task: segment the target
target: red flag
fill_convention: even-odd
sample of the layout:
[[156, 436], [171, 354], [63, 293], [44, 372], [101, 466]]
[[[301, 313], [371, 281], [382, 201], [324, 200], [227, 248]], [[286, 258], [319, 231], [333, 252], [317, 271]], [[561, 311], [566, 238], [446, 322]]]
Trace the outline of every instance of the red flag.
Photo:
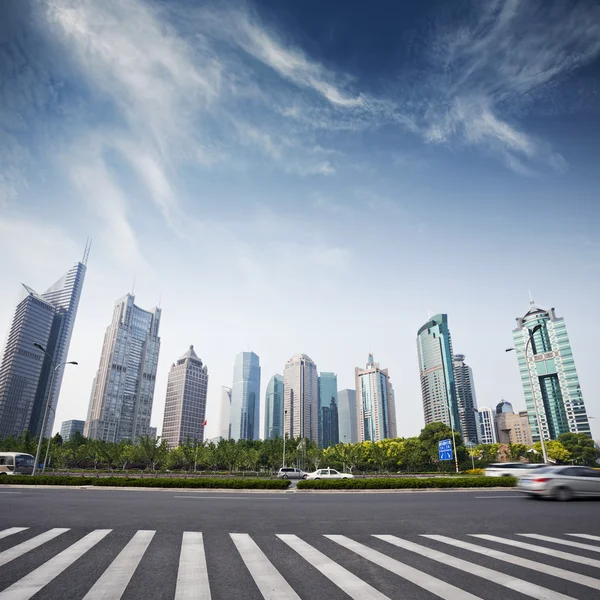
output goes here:
[[207, 424], [207, 420], [205, 419], [203, 423], [203, 427], [205, 427]]

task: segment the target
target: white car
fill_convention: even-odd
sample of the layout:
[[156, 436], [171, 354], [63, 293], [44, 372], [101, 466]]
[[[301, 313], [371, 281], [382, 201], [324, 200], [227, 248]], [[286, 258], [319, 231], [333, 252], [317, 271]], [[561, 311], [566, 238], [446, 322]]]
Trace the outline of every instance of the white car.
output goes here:
[[534, 474], [537, 470], [550, 466], [543, 463], [504, 462], [490, 464], [485, 470], [485, 476], [496, 477], [511, 476], [519, 478], [524, 476]]
[[354, 478], [354, 475], [347, 473], [341, 473], [334, 469], [326, 468], [324, 469], [320, 469], [314, 472], [307, 475], [306, 479], [311, 480], [317, 480], [324, 479], [322, 480], [349, 479]]

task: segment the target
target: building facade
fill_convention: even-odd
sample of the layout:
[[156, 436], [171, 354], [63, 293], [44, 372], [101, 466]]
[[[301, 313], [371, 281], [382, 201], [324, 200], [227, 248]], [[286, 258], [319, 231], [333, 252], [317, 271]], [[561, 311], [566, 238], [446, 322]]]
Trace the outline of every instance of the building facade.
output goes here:
[[60, 435], [63, 441], [64, 442], [69, 441], [73, 436], [76, 433], [83, 435], [84, 429], [85, 421], [81, 420], [70, 420], [62, 422], [60, 430]]
[[460, 423], [457, 397], [454, 377], [452, 344], [447, 314], [437, 314], [426, 322], [419, 330], [417, 336], [417, 344], [424, 414], [425, 425], [436, 422], [442, 422], [462, 433]]
[[332, 403], [335, 407], [336, 415], [337, 419], [338, 390], [337, 389], [337, 374], [329, 372], [321, 372], [318, 378], [318, 421], [319, 435], [319, 447], [325, 447], [325, 431], [324, 415], [327, 411], [328, 426], [329, 431], [326, 438], [330, 441], [332, 439], [331, 434], [331, 416], [329, 413]]
[[[554, 307], [548, 310], [538, 307], [532, 300], [529, 309], [523, 317], [517, 318], [517, 326], [513, 331], [513, 337], [533, 440], [539, 442], [540, 434], [536, 414], [536, 407], [539, 414], [541, 434], [545, 440], [554, 440], [564, 433], [583, 433], [591, 437], [590, 427], [577, 374], [572, 350], [564, 320], [556, 316]], [[538, 324], [542, 327], [532, 334], [533, 330]]]
[[230, 419], [231, 405], [232, 389], [222, 385], [219, 412], [219, 436], [215, 436], [226, 440], [230, 439]]
[[317, 367], [310, 357], [304, 354], [296, 354], [286, 363], [284, 373], [284, 433], [288, 438], [301, 437], [318, 443], [318, 384]]
[[197, 355], [192, 344], [186, 353], [177, 360], [171, 367], [168, 379], [162, 433], [162, 437], [171, 449], [183, 444], [188, 440], [202, 443], [204, 439], [204, 425], [206, 410], [208, 378], [208, 368]]
[[282, 375], [276, 374], [270, 380], [267, 386], [265, 398], [265, 412], [264, 439], [275, 439], [276, 437], [283, 438], [284, 412], [284, 379]]
[[478, 445], [477, 403], [472, 369], [465, 362], [465, 355], [461, 354], [454, 355], [453, 366], [454, 376], [458, 407], [460, 427], [465, 445]]
[[497, 442], [494, 419], [494, 415], [492, 409], [488, 407], [480, 407], [477, 414], [479, 426], [478, 439], [480, 444], [492, 444]]
[[[14, 314], [0, 365], [0, 437], [19, 435], [26, 429], [35, 437], [41, 432], [46, 403], [50, 406], [44, 436], [49, 438], [53, 430], [56, 409], [69, 348], [87, 266], [82, 262], [77, 264], [45, 292], [40, 294], [24, 284], [21, 297]], [[43, 346], [47, 354], [34, 347], [34, 342]]]
[[259, 357], [253, 352], [241, 352], [236, 357], [235, 361], [230, 414], [230, 439], [236, 440], [240, 439], [251, 440], [259, 439], [260, 433], [260, 370]]
[[159, 328], [162, 310], [156, 307], [148, 311], [139, 308], [135, 303], [135, 296], [128, 294], [115, 303], [112, 321], [106, 331], [98, 370], [93, 385], [89, 410], [84, 432], [86, 437], [113, 442], [128, 440], [135, 442], [139, 437], [148, 435], [153, 402], [157, 367], [160, 348]]
[[339, 443], [338, 407], [336, 401], [332, 398], [329, 406], [322, 406], [320, 411], [321, 419], [321, 447], [326, 448], [335, 445]]
[[373, 354], [369, 354], [368, 361], [365, 369], [355, 368], [357, 416], [357, 433], [359, 442], [368, 441], [379, 441], [387, 438], [396, 437], [396, 431], [392, 430], [395, 425], [395, 407], [391, 409], [391, 400], [389, 375], [387, 369], [381, 369], [379, 363], [374, 362]]
[[533, 442], [529, 419], [527, 411], [513, 412], [511, 403], [503, 401], [496, 406], [496, 412], [494, 416], [495, 428], [497, 441], [502, 444], [523, 444], [527, 446], [532, 446]]
[[356, 390], [352, 389], [345, 389], [338, 392], [338, 411], [339, 439], [341, 443], [358, 443], [358, 438], [357, 418], [358, 412], [356, 398]]

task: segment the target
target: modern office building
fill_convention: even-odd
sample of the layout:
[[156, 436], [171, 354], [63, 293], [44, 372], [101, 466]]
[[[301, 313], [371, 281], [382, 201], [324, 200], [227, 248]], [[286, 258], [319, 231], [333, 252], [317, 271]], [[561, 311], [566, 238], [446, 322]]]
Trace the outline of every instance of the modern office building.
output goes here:
[[230, 422], [231, 400], [232, 392], [231, 388], [222, 385], [219, 412], [219, 434], [219, 438], [227, 440], [230, 439]]
[[[536, 406], [541, 424], [541, 434], [545, 440], [554, 440], [564, 433], [583, 433], [591, 437], [590, 427], [577, 374], [572, 350], [564, 320], [556, 316], [554, 307], [548, 310], [541, 308], [531, 301], [529, 309], [524, 316], [516, 319], [518, 325], [513, 331], [513, 337], [533, 440], [539, 442], [540, 436], [536, 414]], [[541, 327], [533, 333], [537, 325]]]
[[512, 405], [508, 402], [503, 400], [497, 405], [494, 417], [496, 436], [498, 442], [504, 444], [524, 444], [528, 446], [532, 446], [533, 442], [529, 420], [527, 411], [513, 412]]
[[345, 389], [338, 392], [338, 412], [339, 434], [339, 439], [341, 443], [358, 443], [357, 413], [356, 390], [352, 389]]
[[454, 377], [452, 344], [447, 314], [438, 314], [428, 320], [418, 331], [417, 343], [425, 425], [436, 422], [442, 422], [461, 432], [458, 404]]
[[208, 370], [194, 350], [193, 344], [171, 367], [168, 378], [162, 433], [162, 437], [171, 449], [184, 444], [187, 440], [200, 443], [204, 441], [204, 425], [206, 409], [208, 378]]
[[[40, 294], [23, 284], [22, 294], [14, 314], [0, 365], [0, 438], [21, 434], [28, 429], [34, 437], [40, 434], [46, 405], [49, 401], [48, 417], [44, 434], [48, 438], [53, 430], [56, 409], [64, 371], [85, 275], [88, 247], [83, 260], [78, 263], [44, 293]], [[34, 346], [37, 342], [46, 350], [46, 354]]]
[[391, 429], [395, 424], [395, 408], [390, 408], [390, 384], [388, 370], [380, 368], [380, 364], [374, 362], [373, 354], [369, 354], [368, 361], [365, 369], [355, 368], [356, 395], [357, 401], [357, 419], [358, 441], [379, 441], [387, 438], [396, 437], [396, 431]]
[[158, 432], [157, 427], [150, 426], [148, 429], [148, 437], [151, 439], [156, 440], [158, 435]]
[[480, 407], [477, 414], [479, 426], [479, 431], [478, 438], [479, 444], [489, 444], [496, 443], [497, 441], [494, 422], [494, 417], [492, 409], [488, 407]]
[[337, 405], [338, 401], [337, 376], [335, 373], [327, 372], [321, 372], [318, 378], [318, 411], [319, 447], [325, 447], [325, 438], [324, 411], [328, 413], [328, 427], [330, 431], [328, 434], [328, 440], [331, 440], [331, 417], [330, 412], [332, 401], [335, 406], [337, 419]]
[[336, 401], [332, 398], [329, 406], [322, 406], [320, 411], [321, 419], [321, 447], [326, 448], [339, 443], [338, 407]]
[[231, 400], [230, 423], [230, 439], [239, 440], [237, 439], [254, 440], [259, 439], [260, 421], [260, 370], [259, 357], [253, 352], [241, 352], [236, 357], [235, 362]]
[[95, 376], [84, 434], [91, 439], [118, 442], [126, 440], [136, 441], [139, 437], [148, 435], [153, 402], [157, 366], [160, 348], [159, 328], [162, 310], [156, 307], [147, 312], [135, 305], [135, 295], [127, 294], [116, 302], [111, 323], [106, 330], [98, 371]]
[[270, 380], [267, 386], [265, 398], [265, 413], [264, 436], [265, 439], [283, 438], [284, 410], [284, 379], [282, 375], [276, 374]]
[[389, 399], [388, 403], [389, 425], [389, 437], [393, 439], [394, 438], [398, 437], [397, 432], [396, 408], [395, 393], [391, 381], [388, 380], [389, 386]]
[[301, 437], [318, 443], [318, 384], [317, 367], [310, 357], [304, 354], [296, 354], [286, 363], [284, 373], [284, 433], [288, 438]]
[[70, 420], [62, 422], [60, 430], [60, 435], [63, 441], [64, 442], [69, 441], [73, 436], [76, 433], [83, 435], [85, 421], [81, 420]]
[[472, 369], [465, 362], [465, 354], [458, 354], [454, 356], [453, 365], [454, 376], [458, 407], [460, 427], [465, 445], [477, 445], [478, 441], [477, 403]]

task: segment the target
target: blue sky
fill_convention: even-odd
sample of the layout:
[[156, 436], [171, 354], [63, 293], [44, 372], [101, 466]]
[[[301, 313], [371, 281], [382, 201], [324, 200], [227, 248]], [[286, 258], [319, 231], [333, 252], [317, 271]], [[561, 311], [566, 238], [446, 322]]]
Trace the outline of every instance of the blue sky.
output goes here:
[[[595, 2], [301, 2], [183, 2], [47, 0], [40, 3], [6, 0], [0, 6], [0, 329], [7, 331], [21, 281], [43, 290], [81, 257], [87, 236], [94, 242], [69, 358], [81, 363], [66, 374], [56, 419], [85, 418], [92, 381], [114, 301], [134, 287], [138, 305], [149, 308], [163, 298], [162, 348], [152, 421], [161, 426], [168, 367], [192, 343], [209, 368], [208, 435], [215, 435], [220, 386], [231, 384], [234, 355], [252, 348], [262, 359], [262, 388], [295, 352], [308, 353], [320, 370], [337, 372], [340, 388], [353, 387], [354, 367], [365, 364], [369, 350], [389, 370], [396, 391], [399, 434], [416, 435], [423, 424], [415, 335], [430, 313], [448, 312], [455, 350], [465, 354], [474, 372], [479, 405], [495, 405], [503, 397], [524, 409], [515, 357], [505, 354], [516, 318], [527, 310], [529, 289], [538, 303], [566, 318], [588, 412], [600, 419], [600, 384], [594, 375], [595, 325], [600, 287], [600, 172], [600, 9]], [[591, 421], [595, 437], [600, 437], [599, 420]]]

